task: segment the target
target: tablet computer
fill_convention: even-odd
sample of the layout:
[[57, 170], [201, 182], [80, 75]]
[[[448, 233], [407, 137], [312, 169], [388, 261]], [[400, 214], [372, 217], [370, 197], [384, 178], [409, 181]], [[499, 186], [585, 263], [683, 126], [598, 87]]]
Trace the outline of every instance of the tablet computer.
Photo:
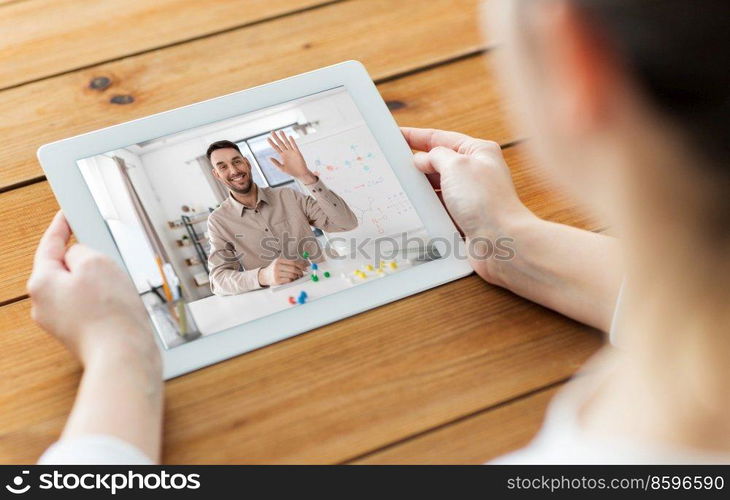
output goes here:
[[[414, 168], [412, 153], [368, 73], [359, 62], [351, 61], [41, 146], [37, 154], [51, 186], [78, 240], [113, 257], [129, 274], [149, 314], [163, 358], [165, 378], [171, 378], [470, 274], [462, 239], [425, 176]], [[302, 263], [303, 276], [268, 275], [264, 280], [262, 273], [276, 260]]]

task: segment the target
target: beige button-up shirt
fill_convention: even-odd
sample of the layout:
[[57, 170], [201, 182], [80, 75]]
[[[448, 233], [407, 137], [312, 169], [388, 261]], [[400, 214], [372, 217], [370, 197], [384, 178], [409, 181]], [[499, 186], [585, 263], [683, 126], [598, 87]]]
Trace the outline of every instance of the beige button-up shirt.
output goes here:
[[322, 252], [310, 226], [329, 232], [349, 231], [357, 227], [357, 219], [344, 200], [327, 188], [319, 178], [315, 183], [306, 186], [310, 193], [308, 197], [293, 189], [258, 187], [256, 207], [247, 207], [230, 196], [208, 217], [208, 229], [210, 244], [209, 266], [211, 291], [217, 295], [231, 295], [261, 288], [258, 278], [259, 269], [266, 266], [276, 258], [298, 259], [305, 250], [317, 261], [323, 260]]

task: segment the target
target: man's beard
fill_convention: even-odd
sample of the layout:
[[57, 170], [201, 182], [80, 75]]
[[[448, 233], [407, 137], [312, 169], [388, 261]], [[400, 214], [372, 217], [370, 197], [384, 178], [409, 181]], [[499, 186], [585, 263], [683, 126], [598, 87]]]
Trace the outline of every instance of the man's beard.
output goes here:
[[250, 176], [247, 176], [248, 181], [247, 185], [243, 188], [237, 188], [230, 185], [230, 183], [228, 187], [235, 193], [245, 195], [249, 193], [253, 187], [254, 183], [251, 178]]

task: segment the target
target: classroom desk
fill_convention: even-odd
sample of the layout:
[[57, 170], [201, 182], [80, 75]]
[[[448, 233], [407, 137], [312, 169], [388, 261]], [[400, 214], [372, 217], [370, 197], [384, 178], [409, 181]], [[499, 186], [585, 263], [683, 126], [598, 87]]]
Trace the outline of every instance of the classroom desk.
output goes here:
[[[44, 143], [206, 99], [348, 59], [363, 61], [400, 125], [450, 129], [500, 142], [522, 200], [540, 217], [596, 231], [605, 227], [576, 208], [572, 200], [548, 181], [531, 156], [521, 130], [515, 129], [506, 118], [511, 105], [498, 90], [491, 64], [498, 49], [478, 25], [478, 0], [432, 0], [249, 0], [245, 9], [235, 0], [221, 0], [212, 10], [207, 2], [118, 0], [90, 3], [83, 0], [0, 0], [0, 117], [0, 226], [0, 373], [0, 463], [31, 463], [58, 437], [73, 401], [82, 368], [63, 348], [33, 324], [25, 288], [36, 243], [58, 206], [35, 158], [35, 150]], [[479, 463], [526, 443], [536, 431], [549, 398], [604, 343], [599, 333], [470, 276], [167, 382], [163, 460], [171, 463]]]

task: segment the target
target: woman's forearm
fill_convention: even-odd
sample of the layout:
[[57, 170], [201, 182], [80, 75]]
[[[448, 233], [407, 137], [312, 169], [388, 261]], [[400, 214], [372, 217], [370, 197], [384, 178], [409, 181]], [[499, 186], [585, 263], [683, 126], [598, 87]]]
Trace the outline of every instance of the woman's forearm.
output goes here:
[[504, 261], [493, 260], [491, 267], [498, 284], [522, 296], [581, 322], [605, 331], [609, 330], [623, 274], [619, 248], [615, 238], [547, 221], [535, 217], [523, 220], [508, 229], [507, 235], [513, 238], [514, 258]]
[[89, 434], [113, 435], [137, 447], [153, 461], [159, 464], [160, 456], [163, 403], [163, 385], [159, 356], [149, 351], [150, 346], [137, 346], [131, 343], [108, 346], [89, 356], [84, 368], [84, 372], [73, 408], [63, 433], [64, 439]]

